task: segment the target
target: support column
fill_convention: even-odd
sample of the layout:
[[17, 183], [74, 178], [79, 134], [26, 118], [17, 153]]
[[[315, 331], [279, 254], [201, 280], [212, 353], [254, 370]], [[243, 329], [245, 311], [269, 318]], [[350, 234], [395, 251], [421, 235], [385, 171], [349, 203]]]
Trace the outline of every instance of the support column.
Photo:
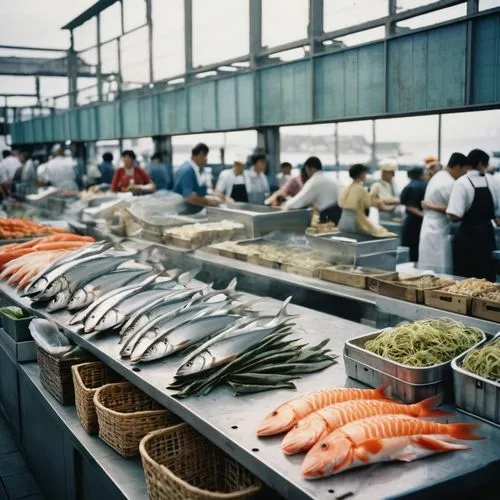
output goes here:
[[77, 70], [77, 57], [76, 53], [74, 49], [74, 38], [73, 29], [70, 32], [70, 48], [68, 52], [68, 79], [69, 101], [69, 107], [73, 108], [77, 106], [77, 81], [78, 77]]
[[102, 72], [102, 65], [101, 42], [101, 16], [99, 13], [96, 17], [97, 45], [97, 89], [98, 99], [100, 103], [103, 99]]
[[340, 177], [339, 172], [340, 172], [339, 151], [339, 143], [338, 128], [338, 124], [336, 121], [334, 124], [334, 145], [335, 165], [337, 173], [337, 178], [339, 178]]
[[377, 164], [376, 145], [376, 121], [372, 119], [372, 135], [371, 156], [371, 165], [373, 169], [376, 169]]
[[310, 43], [310, 50], [312, 55], [322, 51], [323, 47], [322, 43], [318, 39], [324, 32], [323, 20], [324, 18], [324, 0], [309, 0], [309, 15], [308, 36]]
[[154, 136], [153, 138], [154, 148], [154, 152], [162, 155], [163, 162], [169, 165], [173, 165], [173, 157], [172, 140], [171, 136], [162, 135], [164, 136]]
[[477, 13], [478, 11], [478, 0], [467, 0], [467, 15], [472, 15]]
[[[386, 24], [385, 29], [386, 33], [386, 38], [388, 38], [394, 34], [395, 34], [395, 23], [390, 19]], [[388, 13], [390, 17], [395, 16], [397, 12], [397, 0], [389, 0], [388, 3]]]
[[442, 133], [442, 116], [440, 113], [438, 116], [438, 143], [437, 150], [438, 148], [437, 154], [438, 160], [441, 164], [441, 153]]
[[148, 27], [148, 38], [149, 72], [149, 82], [151, 85], [154, 81], [154, 76], [153, 53], [153, 28], [152, 11], [152, 7], [151, 0], [146, 0], [146, 16]]
[[276, 187], [276, 176], [279, 170], [280, 160], [280, 136], [279, 127], [265, 127], [257, 129], [257, 145], [256, 152], [262, 151], [266, 154], [268, 162], [268, 172], [267, 172], [269, 183], [271, 188]]
[[186, 81], [188, 80], [191, 74], [193, 67], [193, 30], [192, 32], [193, 25], [192, 0], [184, 0], [184, 32], [185, 46], [184, 50], [185, 54], [185, 72], [187, 76]]
[[37, 99], [37, 105], [40, 106], [41, 106], [41, 100], [40, 81], [40, 77], [37, 76], [36, 78], [35, 76], [36, 95]]
[[258, 55], [262, 48], [262, 0], [249, 0], [249, 38], [250, 64], [251, 68], [256, 68], [258, 61]]

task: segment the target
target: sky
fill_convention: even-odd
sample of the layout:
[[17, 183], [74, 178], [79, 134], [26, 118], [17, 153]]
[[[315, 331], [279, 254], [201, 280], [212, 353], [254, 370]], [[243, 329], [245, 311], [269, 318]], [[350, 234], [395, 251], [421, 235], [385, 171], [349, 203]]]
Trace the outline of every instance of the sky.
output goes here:
[[[94, 3], [93, 0], [0, 0], [0, 44], [43, 46], [65, 49], [69, 47], [69, 33], [59, 28]], [[193, 0], [193, 64], [197, 66], [239, 56], [248, 52], [248, 0]], [[184, 72], [184, 57], [183, 0], [152, 0], [153, 10], [155, 79], [171, 78]], [[263, 45], [271, 47], [305, 37], [307, 33], [308, 0], [262, 0], [263, 18]], [[329, 31], [383, 16], [386, 12], [388, 0], [325, 0], [324, 17], [324, 29]], [[457, 115], [444, 115], [443, 120], [443, 135], [452, 140], [474, 136], [494, 141], [500, 137], [500, 111], [492, 111]], [[383, 141], [424, 142], [436, 139], [437, 116], [424, 116], [414, 118], [377, 120], [377, 140]], [[140, 29], [122, 39], [122, 54], [124, 78], [130, 85], [148, 82], [147, 49], [147, 31]], [[462, 16], [465, 12], [465, 3], [434, 13], [398, 23], [400, 27], [416, 28]], [[125, 29], [138, 28], [145, 20], [145, 0], [125, 0]], [[102, 13], [103, 42], [120, 33], [119, 7], [118, 3]], [[0, 92], [34, 92], [34, 78], [0, 77]], [[75, 31], [76, 48], [80, 51], [96, 43], [96, 21], [90, 21]], [[102, 51], [103, 72], [112, 72], [117, 70], [117, 51], [116, 42], [104, 44]], [[67, 91], [67, 79], [43, 78], [41, 91], [44, 96], [61, 94]], [[371, 122], [354, 122], [339, 124], [339, 134], [360, 134], [371, 139]], [[333, 124], [282, 128], [282, 133], [333, 134]], [[376, 29], [344, 37], [343, 41], [348, 45], [361, 43], [383, 37], [383, 29]], [[397, 0], [398, 12], [430, 3], [434, 0]], [[255, 132], [242, 132], [225, 141], [241, 142], [254, 141]], [[84, 51], [82, 56], [88, 63], [95, 63], [97, 55], [95, 49]], [[500, 6], [500, 0], [480, 0], [480, 9]], [[95, 94], [95, 88], [80, 93], [80, 102], [84, 103]], [[303, 53], [299, 50], [284, 55], [285, 60], [300, 57]], [[95, 83], [81, 78], [79, 88]], [[21, 55], [17, 52], [0, 51], [0, 55]], [[223, 134], [211, 134], [218, 142], [223, 141]], [[20, 99], [14, 104], [29, 105]], [[26, 55], [51, 55], [30, 52]], [[63, 100], [59, 100], [61, 106], [68, 104]]]

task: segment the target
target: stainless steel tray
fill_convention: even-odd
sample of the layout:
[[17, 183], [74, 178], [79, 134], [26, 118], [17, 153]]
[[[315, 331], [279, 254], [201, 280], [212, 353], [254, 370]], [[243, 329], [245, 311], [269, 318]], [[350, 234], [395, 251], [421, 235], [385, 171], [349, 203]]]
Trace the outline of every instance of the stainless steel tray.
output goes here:
[[291, 210], [286, 211], [267, 206], [244, 203], [236, 203], [212, 207], [207, 207], [207, 216], [209, 221], [214, 221], [229, 220], [242, 223], [245, 227], [245, 230], [249, 238], [255, 238], [274, 231], [283, 231], [296, 232], [303, 234], [310, 222], [312, 214], [311, 210], [307, 209]]
[[347, 376], [374, 388], [386, 385], [390, 385], [390, 393], [391, 397], [409, 404], [417, 402], [429, 397], [439, 394], [443, 394], [446, 401], [453, 401], [453, 386], [451, 377], [436, 382], [425, 384], [413, 384], [383, 372], [348, 356], [344, 352], [344, 363]]
[[453, 360], [451, 364], [453, 372], [453, 378], [455, 397], [455, 403], [458, 409], [478, 417], [490, 423], [492, 423], [500, 427], [500, 383], [485, 378], [472, 373], [462, 368], [461, 364], [468, 351]]
[[[354, 338], [347, 341], [344, 346], [344, 355], [349, 357], [381, 372], [395, 378], [410, 384], [430, 384], [440, 382], [451, 377], [451, 360], [441, 364], [423, 368], [411, 367], [386, 359], [365, 349], [364, 346], [367, 341], [373, 339], [385, 330], [382, 330]], [[483, 340], [471, 348], [478, 347], [486, 338], [483, 333]]]

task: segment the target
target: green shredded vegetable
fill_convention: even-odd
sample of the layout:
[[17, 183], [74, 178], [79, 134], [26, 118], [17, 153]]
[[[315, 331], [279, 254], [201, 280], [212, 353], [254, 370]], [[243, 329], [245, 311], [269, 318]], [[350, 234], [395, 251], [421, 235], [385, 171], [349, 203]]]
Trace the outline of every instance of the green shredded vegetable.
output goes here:
[[462, 363], [463, 368], [470, 372], [485, 378], [500, 382], [500, 339], [498, 339], [483, 345], [485, 346], [473, 350], [466, 355]]
[[449, 361], [473, 346], [485, 337], [483, 332], [476, 328], [467, 327], [458, 322], [448, 319], [436, 319], [432, 320], [424, 320], [411, 323], [404, 323], [384, 331], [375, 338], [366, 342], [364, 348], [371, 352], [404, 365], [415, 367], [428, 367]]
[[14, 319], [20, 319], [31, 316], [30, 315], [30, 314], [24, 311], [20, 307], [14, 306], [10, 306], [8, 307], [2, 308], [1, 311], [5, 314]]

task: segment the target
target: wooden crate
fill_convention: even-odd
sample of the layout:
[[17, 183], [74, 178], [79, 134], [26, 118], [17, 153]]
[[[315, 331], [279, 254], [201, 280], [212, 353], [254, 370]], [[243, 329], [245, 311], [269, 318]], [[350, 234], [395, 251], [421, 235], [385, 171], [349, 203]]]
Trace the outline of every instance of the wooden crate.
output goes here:
[[298, 275], [306, 277], [319, 277], [320, 275], [320, 268], [313, 269], [307, 268], [303, 268], [292, 265], [285, 265], [280, 269], [284, 270], [289, 273]]
[[273, 269], [281, 269], [282, 265], [280, 262], [273, 260], [260, 256], [258, 256], [257, 259], [257, 263], [262, 266], [265, 267]]
[[472, 297], [463, 295], [457, 295], [438, 289], [436, 290], [426, 290], [424, 296], [425, 304], [431, 307], [465, 315], [469, 314], [471, 310]]
[[454, 282], [450, 280], [438, 286], [424, 289], [419, 289], [404, 285], [400, 283], [394, 282], [403, 280], [411, 282], [419, 279], [423, 276], [403, 277], [399, 275], [391, 279], [378, 279], [378, 294], [414, 303], [421, 304], [425, 303], [425, 291], [438, 290], [444, 287], [452, 285]]
[[338, 266], [333, 266], [329, 267], [321, 268], [320, 273], [320, 278], [326, 281], [338, 283], [357, 288], [364, 289], [368, 288], [369, 281], [378, 278], [388, 279], [399, 276], [397, 272], [393, 272], [371, 269], [366, 270], [376, 272], [377, 270], [378, 274], [367, 274], [351, 272], [337, 267]]
[[496, 322], [500, 323], [500, 303], [492, 301], [488, 299], [479, 297], [480, 298], [473, 298], [472, 302], [471, 311], [472, 316]]

